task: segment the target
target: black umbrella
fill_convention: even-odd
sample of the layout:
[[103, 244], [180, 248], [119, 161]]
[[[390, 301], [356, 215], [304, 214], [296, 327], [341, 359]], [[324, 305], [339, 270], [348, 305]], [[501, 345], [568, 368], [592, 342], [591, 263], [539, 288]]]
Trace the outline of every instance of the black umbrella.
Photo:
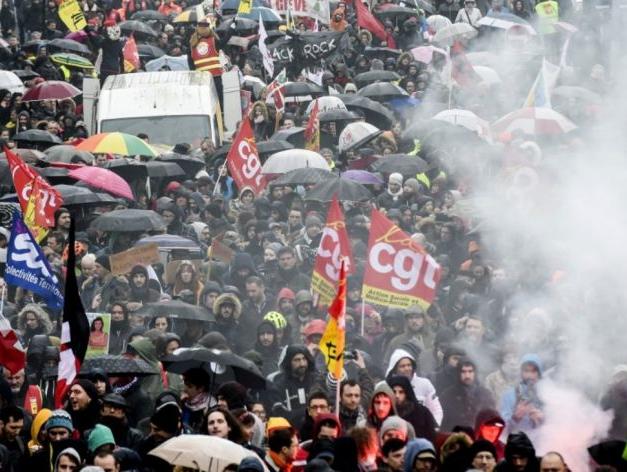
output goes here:
[[94, 163], [94, 158], [93, 154], [87, 151], [78, 150], [75, 146], [62, 144], [60, 145], [52, 146], [45, 151], [45, 155], [44, 162], [51, 162], [74, 163], [82, 163], [90, 165]]
[[[34, 164], [44, 159], [45, 155], [44, 153], [35, 149], [24, 149], [18, 148], [12, 150], [13, 153], [18, 155], [25, 163], [30, 164]], [[3, 151], [0, 155], [1, 157], [6, 158], [5, 154]]]
[[379, 82], [388, 82], [400, 80], [401, 77], [394, 71], [380, 70], [374, 70], [361, 73], [355, 76], [354, 81], [358, 87], [363, 87], [372, 83]]
[[316, 168], [303, 168], [290, 171], [282, 175], [270, 183], [271, 186], [282, 185], [314, 185], [334, 177], [334, 174], [328, 170]]
[[278, 152], [289, 149], [293, 149], [295, 146], [287, 141], [279, 140], [269, 140], [267, 141], [262, 141], [257, 143], [257, 149], [260, 157], [267, 157], [272, 154]]
[[[204, 368], [211, 376], [229, 377], [248, 388], [259, 389], [266, 389], [266, 381], [262, 374], [254, 363], [249, 360], [227, 351], [211, 350], [203, 348], [182, 348], [177, 350], [172, 354], [167, 356], [161, 361], [166, 371], [182, 374], [193, 368]], [[215, 384], [219, 383], [214, 381]]]
[[316, 96], [320, 96], [324, 94], [324, 90], [319, 86], [315, 84], [308, 82], [286, 82], [284, 85], [284, 96], [288, 97], [309, 96], [307, 95]]
[[135, 12], [131, 17], [131, 20], [142, 21], [168, 21], [168, 17], [165, 15], [155, 10], [144, 10]]
[[391, 110], [380, 104], [380, 103], [365, 97], [354, 94], [339, 95], [339, 96], [349, 110], [358, 112], [364, 116], [367, 122], [376, 126], [380, 129], [390, 129], [394, 121], [394, 116]]
[[151, 210], [126, 209], [115, 210], [102, 215], [95, 219], [92, 223], [92, 228], [102, 231], [130, 232], [139, 231], [148, 231], [162, 229], [166, 227], [165, 223], [159, 214]]
[[215, 322], [215, 316], [204, 308], [177, 300], [167, 301], [169, 302], [149, 303], [145, 304], [133, 313], [139, 316], [152, 317], [163, 316], [176, 319], [204, 321], [211, 322]]
[[184, 170], [177, 163], [173, 162], [158, 161], [154, 160], [145, 163], [147, 171], [149, 177], [153, 178], [168, 177], [177, 177], [186, 175]]
[[404, 4], [405, 3], [408, 5], [420, 8], [428, 13], [432, 14], [435, 13], [435, 9], [431, 2], [427, 0], [405, 0]]
[[142, 359], [137, 358], [133, 358], [117, 355], [102, 355], [97, 357], [85, 359], [81, 367], [81, 375], [85, 375], [96, 369], [100, 369], [105, 372], [108, 376], [124, 376], [128, 375], [137, 376], [158, 375], [160, 370], [152, 366]]
[[[270, 139], [272, 140], [287, 141], [295, 147], [298, 148], [304, 148], [304, 134], [305, 128], [301, 127], [293, 127], [291, 128], [277, 131]], [[320, 143], [321, 147], [329, 147], [334, 146], [335, 142], [333, 137], [325, 131], [320, 131]]]
[[341, 121], [357, 121], [360, 117], [355, 113], [347, 110], [337, 109], [333, 109], [321, 112], [320, 112], [318, 116], [320, 122], [327, 122], [334, 121], [332, 122]]
[[378, 10], [379, 11], [375, 10], [375, 16], [382, 19], [390, 18], [391, 19], [403, 20], [413, 16], [418, 18], [419, 14], [416, 10], [410, 8], [398, 6], [395, 5], [390, 7]]
[[74, 52], [80, 54], [84, 54], [88, 55], [92, 53], [89, 48], [85, 45], [77, 41], [70, 39], [52, 39], [48, 44], [48, 48], [57, 50], [62, 51]]
[[36, 129], [30, 129], [16, 134], [13, 139], [19, 142], [39, 143], [48, 144], [62, 144], [62, 140], [57, 136], [47, 131]]
[[124, 158], [118, 158], [120, 159], [107, 160], [103, 167], [108, 169], [128, 181], [136, 179], [144, 179], [148, 176], [147, 165], [134, 159]]
[[63, 199], [63, 206], [82, 205], [92, 204], [115, 203], [118, 201], [111, 196], [105, 193], [98, 193], [93, 191], [88, 188], [74, 185], [55, 185], [55, 187], [60, 193]]
[[625, 458], [626, 442], [622, 440], [607, 440], [587, 448], [590, 455], [598, 465], [606, 465], [614, 467], [618, 471], [623, 471], [627, 470], [627, 458]]
[[122, 22], [119, 24], [120, 28], [124, 33], [129, 34], [133, 33], [137, 37], [144, 36], [150, 38], [157, 38], [158, 34], [155, 30], [145, 23], [140, 21], [132, 20], [128, 20]]
[[339, 177], [324, 180], [306, 193], [305, 200], [324, 202], [330, 202], [335, 194], [340, 201], [360, 202], [368, 200], [372, 198], [372, 194], [364, 185], [350, 180], [342, 179]]
[[150, 58], [150, 59], [162, 57], [167, 54], [159, 47], [147, 44], [137, 44], [138, 51], [138, 55], [142, 58]]
[[405, 176], [410, 176], [415, 177], [415, 175], [424, 172], [427, 168], [427, 163], [422, 159], [416, 156], [400, 155], [395, 155], [391, 154], [380, 158], [370, 166], [372, 170], [384, 174], [399, 173]]
[[26, 81], [31, 80], [41, 75], [36, 72], [31, 70], [13, 70], [12, 72], [16, 74], [23, 82]]
[[389, 82], [377, 82], [366, 86], [358, 90], [357, 94], [377, 101], [387, 101], [396, 98], [408, 96], [408, 93], [397, 85]]
[[21, 49], [25, 51], [34, 51], [36, 52], [40, 47], [45, 46], [49, 43], [48, 42], [47, 40], [33, 40], [25, 42], [23, 45], [22, 43]]
[[378, 58], [383, 59], [390, 58], [397, 58], [401, 55], [402, 51], [400, 50], [384, 47], [366, 47], [364, 51], [364, 55], [369, 58]]
[[54, 185], [60, 184], [64, 184], [71, 185], [76, 182], [76, 180], [68, 176], [69, 169], [61, 167], [35, 167], [34, 169], [38, 174], [46, 179], [50, 183]]
[[176, 163], [182, 168], [186, 175], [195, 175], [199, 171], [204, 169], [206, 164], [205, 164], [204, 160], [196, 157], [182, 155], [177, 153], [170, 152], [161, 155], [156, 158], [155, 161], [160, 162], [165, 162]]
[[13, 181], [10, 169], [8, 163], [5, 159], [0, 159], [0, 186], [13, 187]]
[[258, 27], [258, 22], [250, 19], [245, 18], [233, 17], [225, 17], [218, 27], [214, 30], [219, 33], [235, 32], [240, 33], [245, 32], [249, 32], [253, 33], [257, 31]]

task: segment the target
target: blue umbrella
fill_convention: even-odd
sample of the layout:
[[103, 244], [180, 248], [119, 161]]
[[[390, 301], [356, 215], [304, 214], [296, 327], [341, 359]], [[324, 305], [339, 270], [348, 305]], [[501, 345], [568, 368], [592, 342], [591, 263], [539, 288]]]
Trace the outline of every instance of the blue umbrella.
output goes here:
[[403, 112], [409, 109], [413, 109], [421, 104], [421, 100], [410, 96], [402, 97], [395, 98], [388, 100], [388, 105], [393, 109], [399, 112]]
[[238, 14], [239, 18], [245, 18], [257, 21], [261, 18], [265, 24], [274, 23], [280, 23], [282, 20], [279, 14], [278, 14], [273, 10], [269, 8], [265, 7], [253, 7], [250, 13]]

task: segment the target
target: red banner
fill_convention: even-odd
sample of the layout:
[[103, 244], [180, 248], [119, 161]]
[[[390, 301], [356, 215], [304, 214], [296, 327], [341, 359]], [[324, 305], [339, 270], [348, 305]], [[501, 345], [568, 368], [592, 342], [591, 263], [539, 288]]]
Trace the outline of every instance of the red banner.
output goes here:
[[138, 70], [141, 65], [137, 45], [135, 40], [133, 34], [131, 34], [126, 41], [123, 49], [124, 65], [124, 72], [129, 73]]
[[35, 210], [35, 222], [36, 224], [44, 227], [51, 228], [55, 226], [55, 214], [58, 209], [62, 207], [63, 201], [62, 197], [57, 190], [41, 177], [36, 177], [32, 184], [32, 191], [38, 195]]
[[14, 185], [22, 211], [25, 212], [27, 207], [32, 186], [32, 182], [36, 175], [20, 158], [6, 147], [5, 146], [4, 151], [8, 164], [9, 164]]
[[367, 265], [365, 271], [362, 293], [364, 301], [379, 305], [405, 308], [415, 304], [427, 309], [435, 297], [437, 285], [441, 275], [441, 268], [433, 258], [418, 244], [410, 239], [408, 235], [390, 221], [384, 214], [377, 210], [372, 210]]
[[261, 165], [252, 128], [249, 119], [244, 118], [227, 156], [227, 161], [228, 169], [240, 192], [247, 188], [251, 189], [255, 195], [259, 195], [266, 185], [265, 179], [261, 172]]
[[335, 195], [331, 203], [326, 223], [317, 252], [312, 278], [311, 292], [317, 293], [319, 297], [318, 302], [323, 305], [327, 305], [335, 297], [336, 289], [340, 275], [341, 260], [345, 260], [345, 269], [348, 274], [352, 273], [353, 267], [350, 241], [346, 229], [345, 219]]

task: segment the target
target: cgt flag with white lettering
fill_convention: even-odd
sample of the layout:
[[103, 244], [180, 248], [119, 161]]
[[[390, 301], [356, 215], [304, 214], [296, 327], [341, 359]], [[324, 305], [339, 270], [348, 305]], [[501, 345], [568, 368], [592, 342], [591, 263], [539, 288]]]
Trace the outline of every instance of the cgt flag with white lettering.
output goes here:
[[8, 284], [17, 286], [41, 296], [52, 309], [60, 309], [63, 305], [63, 295], [58, 285], [58, 281], [40, 247], [16, 210], [13, 216], [13, 223], [7, 253], [5, 279]]
[[335, 297], [337, 285], [340, 277], [340, 267], [344, 259], [346, 273], [350, 274], [353, 270], [353, 266], [350, 241], [346, 228], [345, 219], [337, 199], [337, 195], [334, 195], [329, 210], [326, 224], [323, 230], [315, 261], [311, 286], [312, 292], [318, 294], [320, 304], [327, 305]]
[[365, 302], [386, 306], [404, 308], [414, 305], [418, 305], [425, 309], [429, 307], [436, 294], [436, 290], [441, 274], [441, 268], [433, 258], [426, 252], [424, 248], [412, 240], [408, 235], [395, 225], [382, 213], [375, 209], [372, 213], [368, 252], [362, 292], [362, 296]]
[[241, 194], [245, 188], [250, 189], [256, 196], [262, 192], [266, 185], [265, 177], [261, 174], [261, 165], [251, 124], [249, 118], [244, 118], [227, 156], [227, 163], [229, 172], [234, 180]]

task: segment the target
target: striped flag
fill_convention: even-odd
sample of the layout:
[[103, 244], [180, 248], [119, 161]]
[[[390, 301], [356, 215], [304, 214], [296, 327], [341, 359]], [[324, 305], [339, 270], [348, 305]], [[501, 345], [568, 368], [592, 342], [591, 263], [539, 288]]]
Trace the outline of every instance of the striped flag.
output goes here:
[[[15, 332], [8, 321], [0, 311], [0, 357], [3, 366], [13, 375], [23, 369], [26, 363], [26, 354], [24, 349]], [[4, 306], [4, 294], [7, 287], [3, 286], [0, 288], [2, 301], [0, 306]]]
[[55, 408], [61, 408], [66, 394], [79, 372], [87, 350], [90, 332], [90, 327], [79, 294], [75, 268], [76, 264], [75, 243], [75, 228], [74, 219], [72, 219], [68, 241], [68, 256], [66, 270], [65, 293], [63, 312], [60, 357], [57, 382], [55, 392]]
[[319, 108], [319, 104], [318, 100], [316, 100], [313, 107], [308, 121], [304, 132], [305, 148], [312, 151], [318, 152], [320, 148], [320, 137]]
[[263, 20], [260, 14], [259, 21], [259, 36], [258, 47], [262, 57], [264, 67], [269, 77], [272, 77], [274, 74], [274, 64], [272, 56], [269, 51], [266, 42], [268, 35], [264, 25]]
[[346, 269], [345, 259], [343, 259], [340, 267], [338, 291], [336, 296], [328, 310], [329, 318], [325, 331], [320, 341], [319, 347], [325, 358], [328, 372], [332, 374], [336, 380], [341, 379], [344, 361], [345, 335], [346, 297], [347, 292]]
[[284, 68], [268, 86], [267, 91], [267, 103], [271, 99], [274, 104], [276, 111], [282, 113], [285, 107], [284, 85], [287, 81], [287, 76], [286, 71]]
[[542, 65], [524, 103], [522, 108], [535, 107], [552, 108], [550, 94], [556, 83], [560, 72], [560, 68], [543, 59]]

